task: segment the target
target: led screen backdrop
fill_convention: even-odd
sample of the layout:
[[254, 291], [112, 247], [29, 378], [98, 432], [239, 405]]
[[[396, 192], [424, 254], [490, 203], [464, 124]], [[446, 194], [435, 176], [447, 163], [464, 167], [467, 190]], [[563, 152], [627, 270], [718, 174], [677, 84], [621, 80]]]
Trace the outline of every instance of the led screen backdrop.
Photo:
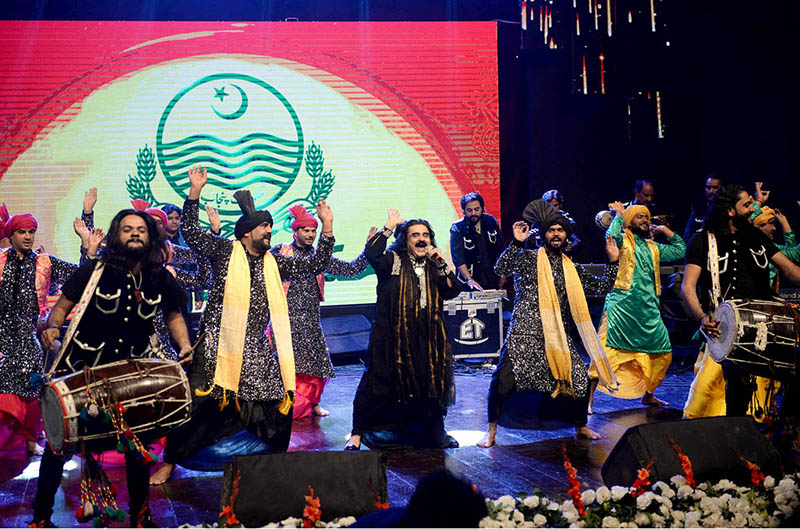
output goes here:
[[[423, 217], [432, 221], [440, 248], [447, 248], [449, 226], [460, 217], [459, 196], [474, 189], [484, 196], [489, 213], [500, 215], [496, 25], [490, 22], [370, 23], [300, 23], [0, 21], [0, 197], [12, 213], [31, 212], [41, 221], [37, 241], [53, 254], [76, 261], [78, 244], [70, 223], [80, 212], [84, 191], [94, 185], [100, 189], [95, 223], [106, 228], [113, 214], [139, 197], [159, 206], [169, 202], [181, 205], [188, 190], [188, 167], [201, 162], [209, 170], [209, 181], [201, 200], [220, 211], [225, 235], [231, 236], [239, 211], [232, 195], [236, 189], [250, 188], [258, 207], [270, 209], [275, 220], [274, 243], [291, 241], [289, 207], [298, 203], [313, 210], [318, 197], [328, 199], [335, 213], [336, 256], [350, 261], [361, 252], [369, 227], [383, 224], [388, 207], [397, 207], [406, 218]], [[374, 274], [355, 281], [335, 281], [326, 288], [327, 304], [374, 302]]]

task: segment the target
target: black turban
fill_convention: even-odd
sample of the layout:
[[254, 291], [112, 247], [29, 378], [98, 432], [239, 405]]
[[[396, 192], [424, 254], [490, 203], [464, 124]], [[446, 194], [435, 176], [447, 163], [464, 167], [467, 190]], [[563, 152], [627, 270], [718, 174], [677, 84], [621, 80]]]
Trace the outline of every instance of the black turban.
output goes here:
[[237, 240], [241, 238], [258, 226], [266, 222], [271, 225], [273, 221], [272, 217], [268, 210], [256, 210], [252, 196], [249, 190], [239, 190], [234, 193], [234, 197], [243, 213], [241, 217], [236, 221], [234, 234]]
[[563, 227], [568, 237], [572, 235], [573, 231], [572, 222], [566, 217], [557, 212], [553, 206], [547, 202], [537, 199], [529, 203], [525, 208], [522, 215], [524, 220], [530, 224], [537, 225], [542, 235], [554, 224], [558, 224]]

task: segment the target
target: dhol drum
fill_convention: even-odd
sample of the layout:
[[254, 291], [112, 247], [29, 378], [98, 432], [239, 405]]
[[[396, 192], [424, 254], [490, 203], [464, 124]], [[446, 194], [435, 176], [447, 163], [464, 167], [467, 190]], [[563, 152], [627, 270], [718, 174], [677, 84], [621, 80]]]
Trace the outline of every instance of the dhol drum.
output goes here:
[[786, 379], [795, 377], [797, 371], [798, 347], [800, 345], [797, 307], [783, 301], [755, 300], [730, 300], [720, 304], [714, 313], [713, 318], [719, 321], [720, 338], [708, 342], [711, 357], [719, 363], [729, 362], [748, 373], [769, 378]]
[[177, 362], [155, 359], [138, 359], [121, 361], [86, 369], [55, 380], [45, 385], [40, 398], [44, 426], [48, 442], [56, 453], [83, 441], [89, 451], [102, 451], [112, 449], [116, 446], [117, 440], [113, 424], [101, 421], [87, 421], [81, 418], [81, 410], [91, 404], [90, 395], [111, 407], [120, 402], [124, 408], [123, 418], [128, 427], [146, 444], [188, 421], [190, 416], [191, 396], [189, 382], [183, 369]]

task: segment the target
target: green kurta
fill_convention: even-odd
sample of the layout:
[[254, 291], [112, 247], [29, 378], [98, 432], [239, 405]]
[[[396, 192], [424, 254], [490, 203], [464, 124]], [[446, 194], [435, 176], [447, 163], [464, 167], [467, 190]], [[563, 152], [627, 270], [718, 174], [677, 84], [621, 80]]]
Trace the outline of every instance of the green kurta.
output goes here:
[[[651, 252], [644, 238], [634, 234], [635, 244], [635, 266], [630, 290], [614, 289], [607, 295], [604, 310], [607, 326], [607, 347], [634, 352], [655, 354], [672, 352], [668, 332], [660, 314], [659, 298], [655, 289], [655, 269]], [[686, 248], [685, 241], [676, 233], [666, 244], [656, 243], [660, 252], [661, 261], [673, 261], [684, 258]], [[619, 247], [623, 247], [622, 229], [623, 225], [622, 217], [617, 215], [608, 230], [608, 235], [613, 236]]]

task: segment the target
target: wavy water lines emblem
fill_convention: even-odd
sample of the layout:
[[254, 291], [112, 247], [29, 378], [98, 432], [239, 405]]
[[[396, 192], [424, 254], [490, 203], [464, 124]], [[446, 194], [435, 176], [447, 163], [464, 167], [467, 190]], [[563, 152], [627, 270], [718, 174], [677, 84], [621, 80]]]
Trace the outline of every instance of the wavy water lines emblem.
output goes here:
[[302, 128], [294, 110], [285, 97], [273, 87], [260, 79], [242, 74], [216, 74], [202, 78], [177, 94], [164, 109], [157, 132], [156, 149], [159, 167], [173, 189], [181, 196], [186, 197], [190, 184], [187, 171], [194, 165], [201, 164], [207, 169], [209, 178], [203, 194], [203, 201], [215, 203], [221, 214], [238, 214], [238, 209], [232, 196], [237, 189], [247, 188], [251, 190], [258, 208], [265, 208], [280, 198], [294, 183], [302, 163], [304, 151]]

